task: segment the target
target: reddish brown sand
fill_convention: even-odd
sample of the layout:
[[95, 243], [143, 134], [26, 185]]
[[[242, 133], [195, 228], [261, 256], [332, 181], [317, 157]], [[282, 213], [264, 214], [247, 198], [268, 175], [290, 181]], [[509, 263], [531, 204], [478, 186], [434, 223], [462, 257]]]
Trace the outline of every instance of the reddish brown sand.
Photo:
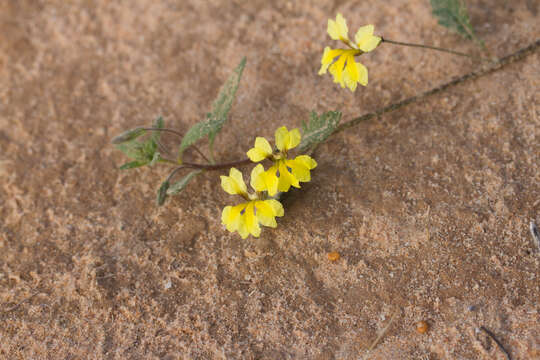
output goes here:
[[[478, 68], [479, 64], [455, 56], [384, 44], [361, 60], [369, 68], [370, 84], [353, 94], [336, 86], [329, 76], [317, 76], [323, 47], [332, 44], [325, 32], [327, 19], [342, 11], [352, 29], [373, 22], [377, 32], [391, 39], [432, 44], [479, 54], [478, 47], [439, 26], [430, 14], [429, 1], [297, 1], [3, 0], [0, 9], [0, 359], [506, 359], [497, 345], [478, 329], [483, 326], [492, 331], [516, 359], [540, 359], [540, 253], [527, 228], [531, 220], [540, 225], [540, 65], [538, 52], [502, 69], [336, 135], [314, 154], [319, 164], [311, 181], [285, 200], [286, 214], [276, 230], [266, 229], [257, 241], [226, 232], [219, 221], [222, 207], [236, 200], [220, 190], [218, 172], [200, 175], [185, 192], [159, 208], [154, 203], [156, 189], [169, 171], [164, 165], [122, 172], [116, 168], [128, 159], [110, 145], [110, 138], [128, 128], [149, 123], [161, 113], [169, 126], [184, 132], [206, 114], [220, 85], [244, 55], [249, 59], [229, 123], [216, 142], [222, 160], [240, 159], [258, 134], [270, 137], [277, 126], [297, 127], [310, 111], [342, 110], [345, 121], [431, 88]], [[494, 56], [505, 56], [535, 41], [540, 33], [539, 2], [470, 0], [469, 7], [473, 25]], [[395, 313], [395, 319], [373, 350], [367, 350]], [[430, 329], [422, 335], [416, 331], [416, 322], [425, 320]], [[336, 250], [342, 257], [332, 263], [326, 254]], [[179, 142], [167, 135], [164, 142], [173, 148]]]

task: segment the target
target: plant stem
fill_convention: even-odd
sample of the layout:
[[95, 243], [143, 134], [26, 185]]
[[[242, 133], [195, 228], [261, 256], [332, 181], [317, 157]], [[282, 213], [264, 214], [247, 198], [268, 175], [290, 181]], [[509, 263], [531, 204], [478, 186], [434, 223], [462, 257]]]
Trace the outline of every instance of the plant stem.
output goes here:
[[[168, 132], [176, 135], [182, 138], [184, 135], [181, 133], [173, 129], [167, 128], [157, 128], [151, 127], [149, 128], [143, 128], [143, 130], [150, 131], [157, 131]], [[212, 163], [204, 154], [204, 153], [195, 146], [191, 145], [190, 147], [194, 149], [204, 160], [210, 163]]]
[[[469, 80], [475, 79], [493, 72], [507, 65], [522, 59], [533, 53], [540, 48], [540, 38], [533, 43], [511, 54], [497, 60], [493, 66], [470, 72], [464, 75], [423, 93], [408, 98], [375, 111], [352, 119], [339, 125], [331, 135], [332, 136], [340, 132], [353, 127], [360, 123], [380, 116], [384, 114], [401, 108], [412, 103], [414, 103], [441, 92], [449, 88]], [[169, 176], [169, 180], [178, 171], [184, 168], [193, 168], [207, 171], [220, 170], [236, 166], [246, 165], [250, 163], [251, 159], [245, 159], [241, 160], [214, 164], [201, 164], [185, 162], [180, 166], [174, 169]], [[174, 160], [164, 159], [165, 161], [173, 164], [177, 164]], [[428, 46], [411, 44], [414, 46], [432, 48]], [[155, 128], [155, 130], [165, 130]], [[440, 50], [447, 51], [445, 48]], [[390, 43], [390, 41], [384, 40], [385, 41]], [[408, 46], [409, 44], [402, 43]]]
[[391, 44], [404, 46], [421, 48], [434, 50], [449, 53], [455, 55], [469, 58], [474, 60], [478, 60], [488, 62], [493, 62], [493, 60], [488, 59], [456, 51], [439, 47], [428, 45], [410, 43], [402, 42], [395, 41], [384, 38], [381, 37], [381, 42], [385, 42]]
[[183, 165], [176, 167], [168, 176], [166, 180], [166, 181], [170, 181], [177, 172], [185, 168], [189, 168], [188, 167]]
[[540, 38], [533, 43], [511, 54], [497, 60], [493, 66], [470, 72], [464, 75], [418, 95], [413, 96], [372, 112], [363, 115], [348, 121], [340, 124], [331, 136], [337, 133], [357, 125], [362, 122], [378, 117], [384, 114], [401, 108], [412, 103], [422, 100], [428, 97], [439, 93], [449, 88], [469, 80], [475, 79], [493, 72], [503, 67], [504, 66], [520, 60], [533, 53], [540, 48]]
[[244, 160], [240, 160], [229, 162], [220, 163], [212, 164], [200, 164], [185, 162], [183, 164], [184, 166], [199, 169], [210, 171], [215, 170], [219, 170], [228, 168], [236, 166], [240, 166], [249, 164], [252, 161], [249, 159], [242, 159]]

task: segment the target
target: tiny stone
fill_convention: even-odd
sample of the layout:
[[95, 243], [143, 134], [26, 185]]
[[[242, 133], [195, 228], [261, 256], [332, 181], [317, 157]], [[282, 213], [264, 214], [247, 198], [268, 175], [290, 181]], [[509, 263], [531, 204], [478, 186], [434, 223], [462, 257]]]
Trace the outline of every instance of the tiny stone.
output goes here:
[[341, 255], [337, 252], [331, 252], [327, 254], [328, 259], [331, 261], [335, 261], [339, 260], [340, 256]]
[[416, 323], [416, 331], [421, 334], [422, 334], [426, 333], [429, 329], [429, 324], [425, 321], [420, 321]]

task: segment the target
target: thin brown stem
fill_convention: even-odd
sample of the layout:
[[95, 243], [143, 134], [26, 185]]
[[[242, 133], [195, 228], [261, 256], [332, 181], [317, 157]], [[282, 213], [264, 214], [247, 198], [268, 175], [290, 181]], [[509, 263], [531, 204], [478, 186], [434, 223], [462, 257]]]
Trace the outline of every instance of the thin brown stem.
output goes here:
[[492, 60], [488, 59], [461, 52], [456, 51], [444, 48], [429, 45], [410, 43], [402, 42], [390, 40], [385, 38], [381, 38], [381, 42], [385, 42], [391, 44], [403, 46], [414, 47], [428, 49], [443, 52], [449, 53], [455, 55], [469, 58], [474, 60], [478, 60], [488, 62], [495, 62]]
[[[149, 128], [143, 128], [143, 130], [150, 131], [159, 131], [171, 133], [176, 135], [182, 138], [184, 135], [181, 133], [173, 129], [167, 128], [159, 128], [151, 127]], [[191, 144], [190, 148], [192, 148], [206, 161], [210, 163], [212, 162], [206, 157], [202, 151], [195, 146]]]
[[249, 159], [244, 159], [242, 160], [222, 163], [212, 164], [199, 164], [186, 162], [182, 162], [184, 166], [193, 168], [205, 170], [209, 171], [226, 169], [231, 167], [238, 166], [246, 165], [250, 163], [252, 161]]
[[339, 125], [334, 134], [355, 126], [362, 122], [378, 117], [384, 114], [401, 108], [412, 103], [414, 103], [441, 92], [447, 89], [467, 81], [475, 79], [493, 72], [507, 65], [522, 59], [531, 54], [540, 48], [540, 39], [530, 45], [500, 59], [492, 66], [483, 68], [479, 70], [473, 71], [430, 90], [418, 95], [413, 96], [370, 113], [368, 113], [343, 123]]

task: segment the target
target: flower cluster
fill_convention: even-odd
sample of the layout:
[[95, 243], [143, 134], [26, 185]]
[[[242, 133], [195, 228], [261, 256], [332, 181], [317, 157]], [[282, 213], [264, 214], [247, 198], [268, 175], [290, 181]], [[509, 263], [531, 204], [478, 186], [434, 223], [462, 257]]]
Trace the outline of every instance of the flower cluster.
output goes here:
[[260, 225], [276, 227], [275, 217], [283, 216], [284, 212], [282, 205], [275, 197], [280, 192], [288, 192], [291, 186], [299, 188], [301, 182], [309, 182], [311, 178], [310, 171], [318, 165], [309, 155], [300, 155], [290, 159], [288, 151], [299, 145], [301, 140], [300, 130], [296, 129], [289, 131], [283, 126], [275, 131], [275, 151], [266, 138], [260, 137], [256, 138], [254, 147], [247, 152], [249, 159], [256, 163], [269, 159], [273, 163], [266, 172], [262, 164], [255, 165], [251, 173], [250, 185], [257, 192], [249, 194], [240, 171], [234, 168], [230, 170], [229, 176], [221, 176], [221, 186], [229, 194], [242, 196], [246, 201], [238, 205], [224, 207], [222, 214], [222, 222], [230, 232], [238, 231], [243, 239], [250, 235], [258, 237], [261, 231]]
[[355, 92], [358, 82], [365, 87], [368, 82], [368, 73], [367, 69], [363, 64], [355, 62], [355, 57], [375, 49], [381, 41], [381, 38], [373, 35], [374, 31], [374, 25], [369, 25], [363, 26], [356, 32], [354, 42], [348, 39], [348, 29], [346, 21], [342, 15], [338, 13], [335, 20], [328, 20], [327, 32], [333, 40], [339, 40], [349, 47], [349, 49], [332, 49], [327, 46], [324, 51], [321, 61], [321, 67], [318, 75], [326, 74], [327, 69], [334, 78], [334, 82], [340, 84], [343, 89], [346, 85], [351, 91]]

